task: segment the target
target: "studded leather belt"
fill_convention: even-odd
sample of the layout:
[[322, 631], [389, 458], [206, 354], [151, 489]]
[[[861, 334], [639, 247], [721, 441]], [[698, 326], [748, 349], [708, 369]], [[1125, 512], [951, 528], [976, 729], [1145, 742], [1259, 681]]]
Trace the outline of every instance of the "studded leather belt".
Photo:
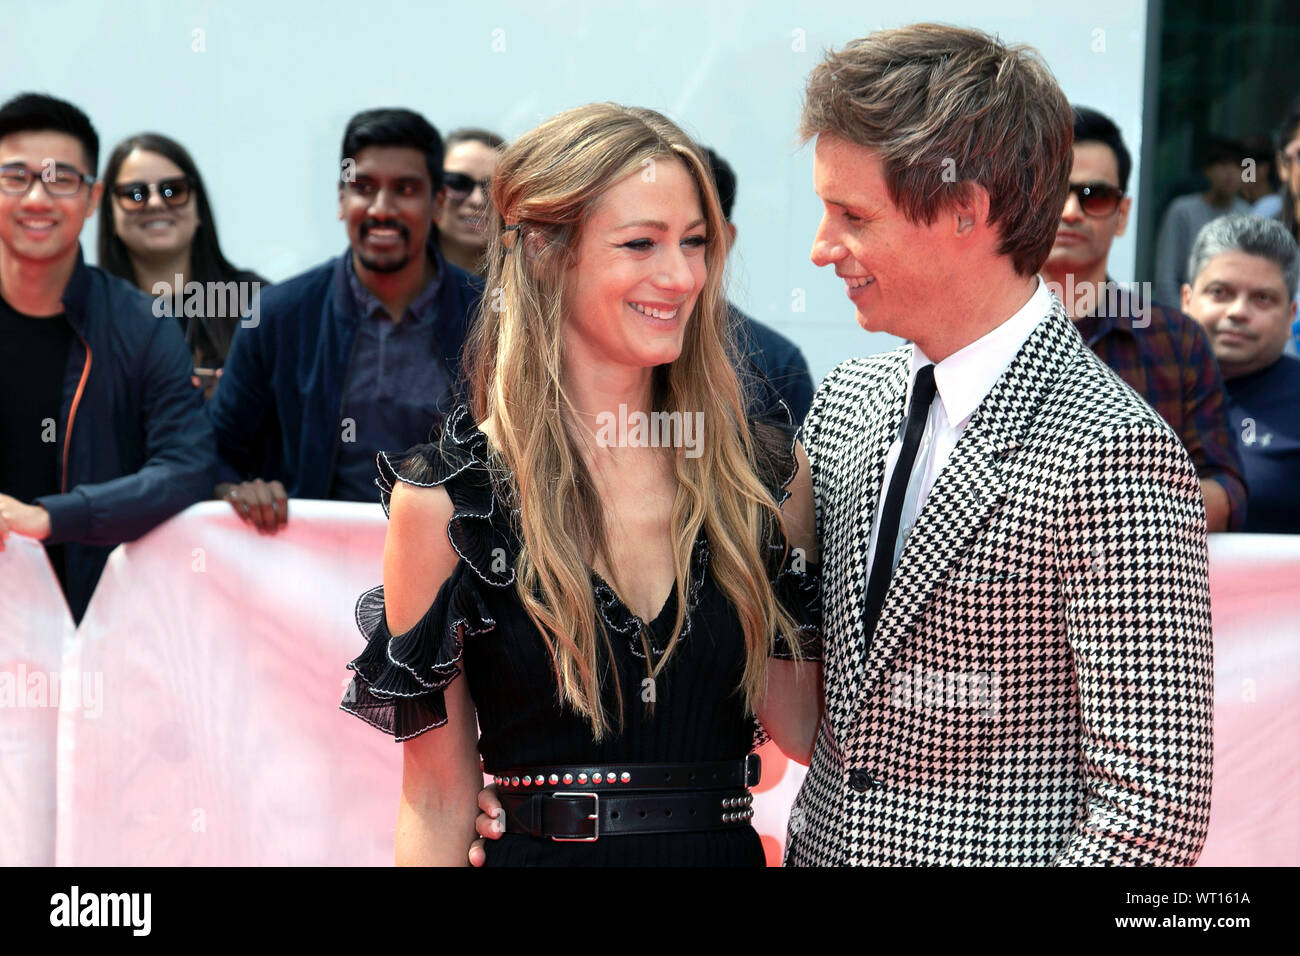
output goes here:
[[603, 836], [664, 833], [746, 827], [753, 815], [751, 788], [760, 780], [761, 764], [755, 753], [745, 759], [712, 763], [657, 764], [563, 765], [512, 769], [493, 774], [505, 812], [507, 832], [519, 832], [556, 841], [592, 842]]

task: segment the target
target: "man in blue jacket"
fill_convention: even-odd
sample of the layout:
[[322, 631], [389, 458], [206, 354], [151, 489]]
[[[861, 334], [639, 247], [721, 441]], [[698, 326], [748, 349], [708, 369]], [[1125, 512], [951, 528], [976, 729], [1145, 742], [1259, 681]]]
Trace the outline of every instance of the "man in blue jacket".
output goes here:
[[150, 298], [126, 282], [84, 263], [79, 242], [81, 227], [97, 207], [103, 185], [95, 182], [99, 140], [87, 116], [74, 106], [46, 95], [22, 94], [0, 106], [0, 547], [10, 531], [43, 541], [76, 621], [82, 618], [111, 549], [119, 543], [134, 540], [209, 493], [215, 473], [213, 432], [203, 413], [201, 392], [192, 382], [192, 358], [175, 322], [156, 319]]
[[351, 248], [342, 255], [264, 292], [256, 315], [241, 324], [208, 412], [216, 431], [222, 471], [215, 495], [230, 501], [237, 514], [260, 531], [272, 533], [287, 524], [289, 497], [379, 502], [374, 458], [379, 450], [401, 450], [429, 439], [460, 396], [460, 356], [468, 321], [482, 293], [480, 280], [446, 262], [438, 250], [434, 222], [443, 202], [443, 141], [425, 117], [405, 109], [378, 109], [353, 116], [344, 135], [338, 197], [340, 218], [346, 225]]

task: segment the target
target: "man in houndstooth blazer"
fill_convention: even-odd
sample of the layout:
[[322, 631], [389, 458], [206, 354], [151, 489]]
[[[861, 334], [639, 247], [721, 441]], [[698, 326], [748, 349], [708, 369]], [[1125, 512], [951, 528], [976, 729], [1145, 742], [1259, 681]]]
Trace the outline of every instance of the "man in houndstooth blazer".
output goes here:
[[[980, 33], [926, 26], [876, 34], [830, 57], [810, 80], [804, 136], [818, 136], [817, 185], [827, 209], [812, 258], [843, 276], [863, 327], [894, 332], [916, 344], [838, 365], [819, 387], [801, 435], [813, 478], [822, 567], [825, 651], [825, 707], [808, 774], [792, 810], [787, 839], [787, 865], [1180, 865], [1194, 862], [1204, 842], [1210, 806], [1212, 667], [1205, 515], [1196, 474], [1178, 438], [1154, 411], [1089, 351], [1060, 305], [1033, 277], [1050, 248], [1069, 170], [1069, 107], [1044, 68]], [[864, 623], [873, 532], [919, 361], [935, 362], [993, 334], [977, 308], [1001, 295], [989, 315], [1021, 321], [1025, 337], [965, 422], [906, 533], [872, 634]], [[978, 168], [979, 157], [961, 157], [962, 143], [981, 142], [977, 119], [1003, 110], [1027, 130], [1025, 144], [1009, 143], [1017, 162], [985, 167], [978, 191], [960, 192], [925, 225], [904, 218], [883, 196], [907, 200], [907, 167], [887, 192], [892, 157], [833, 110], [881, 111], [880, 124], [895, 123], [911, 109], [941, 109], [943, 84], [984, 75], [980, 92], [1001, 100], [943, 123], [913, 123], [935, 137], [955, 135], [932, 154]], [[985, 266], [977, 269], [981, 223], [992, 224], [1000, 192], [1009, 199]], [[950, 254], [952, 279], [937, 290], [903, 279], [924, 268], [942, 275]], [[1028, 246], [1007, 242], [1018, 214], [1039, 225]], [[1023, 178], [1023, 157], [1046, 142], [1040, 175]], [[910, 82], [931, 93], [924, 97], [889, 99]], [[843, 106], [851, 83], [863, 84], [862, 105]], [[924, 164], [926, 144], [913, 142], [908, 162]], [[948, 294], [965, 301], [948, 312], [933, 304]], [[1022, 84], [1021, 96], [998, 93], [1001, 82]]]
[[[788, 864], [1186, 864], [1203, 846], [1209, 810], [1211, 745], [1211, 660], [1204, 517], [1196, 476], [1176, 436], [1147, 404], [1095, 358], [1053, 297], [1053, 313], [1040, 324], [977, 411], [939, 478], [904, 548], [868, 655], [861, 626], [867, 544], [887, 447], [901, 422], [911, 346], [839, 365], [819, 387], [802, 436], [812, 469], [823, 570], [826, 708], [810, 769], [791, 816]], [[965, 688], [945, 675], [967, 675]]]

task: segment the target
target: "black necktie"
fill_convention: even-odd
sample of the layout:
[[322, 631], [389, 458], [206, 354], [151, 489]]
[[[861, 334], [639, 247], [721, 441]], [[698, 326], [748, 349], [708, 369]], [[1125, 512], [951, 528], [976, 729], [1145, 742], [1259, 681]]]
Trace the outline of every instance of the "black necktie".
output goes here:
[[921, 439], [924, 433], [930, 407], [936, 392], [933, 364], [924, 366], [917, 372], [907, 413], [901, 450], [890, 480], [880, 517], [873, 563], [867, 586], [864, 625], [867, 647], [869, 651], [893, 571], [893, 559], [904, 501]]

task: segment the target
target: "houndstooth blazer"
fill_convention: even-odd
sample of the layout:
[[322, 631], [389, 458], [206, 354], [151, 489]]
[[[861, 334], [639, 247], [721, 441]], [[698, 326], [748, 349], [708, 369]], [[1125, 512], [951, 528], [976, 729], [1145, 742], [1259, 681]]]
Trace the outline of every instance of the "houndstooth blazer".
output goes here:
[[792, 810], [787, 837], [786, 865], [1081, 865], [1191, 864], [1203, 847], [1209, 818], [1212, 753], [1212, 658], [1205, 515], [1195, 471], [1179, 440], [1153, 409], [1094, 356], [1053, 296], [1053, 313], [1039, 324], [972, 417], [918, 516], [896, 568], [869, 653], [863, 631], [867, 549], [888, 450], [902, 422], [911, 346], [842, 363], [820, 385], [802, 432], [814, 484], [823, 573], [826, 708], [809, 771]]

